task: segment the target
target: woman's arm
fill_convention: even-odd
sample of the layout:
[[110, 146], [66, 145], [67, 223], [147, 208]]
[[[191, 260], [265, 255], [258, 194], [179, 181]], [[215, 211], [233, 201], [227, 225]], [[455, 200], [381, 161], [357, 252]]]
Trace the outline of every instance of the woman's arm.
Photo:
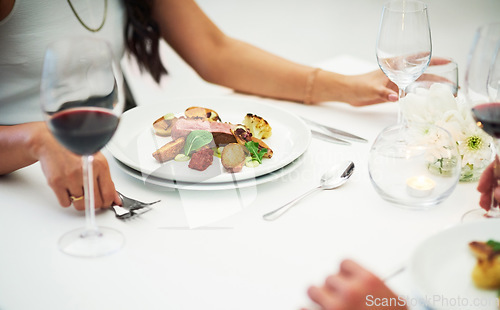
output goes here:
[[[347, 102], [353, 105], [364, 105], [398, 99], [395, 91], [389, 88], [390, 82], [380, 70], [368, 74], [355, 76], [346, 76], [331, 72], [321, 71], [314, 73], [314, 68], [292, 62], [262, 50], [256, 47], [227, 36], [206, 16], [193, 0], [155, 0], [154, 5], [154, 18], [159, 25], [161, 34], [168, 44], [204, 79], [209, 82], [229, 87], [241, 92], [289, 100], [302, 102], [310, 95], [310, 102], [331, 101], [340, 101]], [[308, 88], [311, 94], [306, 94]]]
[[36, 123], [29, 123], [12, 126], [0, 126], [0, 158], [3, 158], [0, 162], [0, 175], [3, 175], [24, 167], [28, 166], [34, 163], [38, 160], [36, 154], [47, 138], [45, 124], [40, 122]]
[[[0, 175], [7, 174], [39, 161], [48, 183], [56, 195], [62, 207], [67, 207], [71, 205], [70, 196], [78, 197], [83, 195], [83, 181], [81, 157], [70, 152], [57, 142], [43, 122], [35, 122], [9, 126], [0, 126]], [[114, 202], [119, 204], [121, 203], [113, 184], [106, 159], [101, 153], [96, 153], [94, 161], [94, 176], [96, 208], [109, 207]], [[80, 200], [73, 203], [74, 207], [80, 210], [84, 210], [84, 201]]]

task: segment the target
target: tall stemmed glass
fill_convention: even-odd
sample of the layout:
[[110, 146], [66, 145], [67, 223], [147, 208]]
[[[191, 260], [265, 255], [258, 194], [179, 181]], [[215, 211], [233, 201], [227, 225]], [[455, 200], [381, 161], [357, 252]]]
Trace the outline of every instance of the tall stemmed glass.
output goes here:
[[71, 231], [62, 236], [59, 241], [59, 247], [65, 254], [81, 257], [96, 257], [110, 254], [118, 250], [123, 246], [124, 240], [123, 235], [114, 229], [97, 226], [95, 218], [93, 171], [92, 165], [93, 155], [106, 145], [113, 135], [117, 127], [124, 106], [123, 79], [120, 69], [107, 42], [93, 37], [73, 37], [54, 42], [48, 46], [45, 55], [42, 74], [41, 87], [41, 106], [49, 129], [60, 143], [69, 150], [78, 155], [82, 155], [83, 171], [83, 180], [86, 222], [85, 227]]
[[[387, 77], [398, 86], [400, 102], [405, 95], [405, 88], [420, 77], [429, 64], [432, 50], [431, 35], [427, 7], [423, 2], [411, 0], [394, 0], [384, 4], [377, 41], [376, 52], [378, 64]], [[400, 103], [398, 119], [399, 124], [404, 123], [404, 118]]]
[[[494, 23], [482, 26], [477, 30], [468, 59], [468, 65], [464, 82], [464, 91], [473, 116], [476, 120], [476, 124], [482, 128], [486, 133], [493, 137], [496, 153], [494, 164], [494, 179], [492, 187], [494, 188], [500, 185], [500, 163], [499, 159], [500, 143], [500, 97], [499, 93], [500, 81], [500, 23]], [[463, 222], [487, 218], [500, 218], [500, 211], [499, 202], [492, 196], [490, 210], [487, 212], [479, 208], [465, 213], [462, 219]]]
[[491, 101], [495, 102], [500, 104], [500, 37], [497, 45], [496, 52], [494, 52], [492, 63], [489, 70], [488, 79], [488, 95]]

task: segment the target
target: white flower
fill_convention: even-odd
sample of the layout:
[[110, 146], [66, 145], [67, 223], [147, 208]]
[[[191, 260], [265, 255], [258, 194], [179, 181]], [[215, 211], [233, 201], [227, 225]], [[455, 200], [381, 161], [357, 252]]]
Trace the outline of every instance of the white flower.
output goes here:
[[492, 158], [492, 151], [490, 146], [493, 141], [492, 137], [486, 134], [486, 133], [473, 123], [465, 127], [463, 131], [463, 138], [458, 141], [459, 152], [462, 157], [462, 166], [469, 165], [476, 166], [480, 167], [490, 162]]
[[452, 110], [457, 110], [457, 103], [449, 88], [443, 85], [437, 83], [432, 85], [429, 89], [418, 88], [415, 93], [410, 93], [401, 99], [401, 108], [404, 114], [408, 119], [409, 121], [426, 122], [434, 124], [443, 117], [446, 112]]
[[[445, 129], [451, 134], [452, 138], [457, 144], [459, 153], [462, 158], [462, 167], [484, 167], [492, 160], [492, 151], [491, 146], [493, 139], [476, 125], [469, 108], [462, 102], [460, 98], [455, 98], [447, 86], [435, 83], [428, 89], [418, 89], [415, 93], [411, 93], [402, 99], [401, 103], [401, 107], [406, 118], [409, 124], [414, 123], [428, 123], [436, 125]], [[436, 151], [431, 155], [439, 159], [444, 159], [448, 158], [443, 146], [445, 141], [435, 133], [426, 131], [423, 137], [427, 142], [436, 145]]]

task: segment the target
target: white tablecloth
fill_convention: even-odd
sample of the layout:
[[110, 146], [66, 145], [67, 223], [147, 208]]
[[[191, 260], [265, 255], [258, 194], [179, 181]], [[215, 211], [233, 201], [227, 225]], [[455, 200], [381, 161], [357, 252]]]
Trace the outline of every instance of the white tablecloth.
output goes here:
[[[117, 220], [111, 211], [99, 213], [97, 217], [98, 224], [115, 228], [125, 235], [126, 245], [119, 253], [99, 259], [79, 259], [67, 256], [57, 250], [57, 240], [65, 232], [83, 225], [84, 213], [59, 207], [37, 164], [0, 178], [0, 226], [2, 230], [0, 264], [0, 309], [169, 309], [295, 309], [309, 303], [305, 293], [308, 285], [321, 283], [326, 275], [335, 271], [341, 259], [352, 257], [382, 277], [405, 263], [415, 246], [426, 237], [460, 221], [460, 216], [467, 210], [477, 206], [478, 196], [474, 184], [461, 184], [444, 203], [428, 211], [411, 211], [397, 207], [381, 199], [370, 184], [367, 168], [367, 157], [371, 143], [382, 129], [396, 121], [397, 104], [391, 103], [357, 109], [341, 103], [327, 103], [312, 107], [290, 102], [254, 98], [367, 138], [370, 142], [344, 146], [313, 139], [302, 165], [290, 174], [270, 183], [238, 190], [210, 191], [188, 191], [149, 186], [123, 172], [106, 150], [117, 189], [128, 195], [145, 201], [162, 199], [154, 209], [135, 221], [124, 222]], [[317, 184], [321, 174], [327, 165], [348, 159], [354, 161], [356, 169], [350, 180], [339, 189], [320, 192], [309, 197], [277, 221], [269, 222], [262, 220], [262, 215]], [[332, 65], [340, 70], [367, 65], [351, 57], [339, 57], [323, 64], [324, 69]], [[400, 293], [409, 294], [412, 289], [406, 274], [389, 283]], [[243, 95], [226, 94], [237, 98]]]
[[[57, 249], [57, 242], [64, 232], [84, 225], [84, 213], [61, 208], [47, 184], [38, 163], [0, 178], [0, 310], [37, 309], [63, 310], [74, 309], [214, 309], [218, 310], [293, 309], [309, 304], [305, 289], [312, 284], [321, 284], [327, 274], [335, 272], [342, 258], [353, 258], [382, 277], [405, 264], [417, 244], [428, 236], [458, 223], [463, 212], [477, 207], [478, 195], [475, 184], [460, 184], [446, 201], [433, 209], [421, 212], [402, 209], [381, 199], [370, 183], [367, 168], [367, 158], [370, 145], [382, 128], [396, 122], [397, 105], [393, 103], [355, 109], [343, 103], [327, 103], [312, 107], [290, 102], [254, 98], [370, 139], [368, 144], [356, 143], [348, 147], [313, 139], [303, 164], [291, 174], [275, 181], [247, 189], [210, 192], [177, 191], [149, 186], [123, 172], [105, 149], [117, 189], [132, 197], [143, 200], [162, 200], [154, 209], [135, 221], [123, 222], [116, 219], [110, 210], [97, 215], [97, 224], [115, 228], [124, 234], [127, 243], [121, 251], [113, 255], [97, 259], [80, 259], [67, 256]], [[229, 34], [249, 41], [293, 60], [318, 65], [345, 73], [357, 73], [376, 68], [373, 46], [383, 1], [291, 1], [282, 12], [284, 3], [276, 1], [203, 1], [199, 3]], [[441, 0], [430, 3], [435, 54], [456, 58], [462, 70], [474, 29], [481, 24], [498, 18], [498, 1]], [[169, 99], [193, 96], [239, 96], [224, 88], [206, 84], [169, 49], [165, 48], [164, 54], [170, 74], [158, 88], [127, 62], [125, 69], [140, 104], [154, 104]], [[319, 192], [309, 197], [276, 222], [262, 221], [262, 215], [315, 185], [326, 165], [346, 159], [354, 160], [356, 169], [351, 179], [338, 190]], [[399, 294], [410, 294], [413, 290], [409, 273], [404, 272], [388, 282]], [[245, 12], [241, 18], [235, 18], [234, 5]], [[285, 23], [277, 23], [278, 14], [285, 18]], [[337, 56], [346, 53], [353, 56]]]

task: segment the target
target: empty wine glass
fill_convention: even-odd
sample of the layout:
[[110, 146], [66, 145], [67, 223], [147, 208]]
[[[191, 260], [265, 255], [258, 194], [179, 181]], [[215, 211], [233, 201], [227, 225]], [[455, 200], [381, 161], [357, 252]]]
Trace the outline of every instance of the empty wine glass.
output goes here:
[[[382, 71], [386, 74], [388, 78], [398, 86], [399, 90], [399, 99], [404, 98], [406, 87], [416, 80], [422, 74], [429, 64], [432, 50], [431, 35], [428, 16], [427, 7], [423, 2], [411, 0], [395, 0], [384, 4], [378, 35], [376, 49], [376, 54], [378, 63]], [[398, 115], [398, 123], [404, 122], [404, 117], [400, 107]]]
[[41, 84], [41, 106], [49, 129], [60, 143], [69, 150], [78, 155], [82, 155], [83, 171], [83, 177], [86, 223], [85, 227], [71, 231], [62, 236], [59, 242], [59, 247], [65, 254], [81, 257], [96, 257], [112, 253], [120, 249], [124, 243], [123, 235], [114, 229], [97, 226], [95, 220], [93, 171], [92, 167], [93, 155], [101, 149], [112, 137], [117, 127], [124, 105], [123, 86], [123, 78], [119, 67], [107, 42], [93, 37], [73, 37], [54, 42], [48, 46], [44, 59]]
[[[500, 150], [500, 100], [499, 96], [500, 78], [500, 58], [499, 54], [500, 44], [500, 23], [494, 23], [482, 26], [477, 30], [468, 59], [468, 65], [464, 82], [464, 91], [473, 116], [477, 125], [493, 138], [496, 152], [494, 163], [494, 179], [493, 188], [497, 187], [500, 182], [500, 164], [498, 154]], [[487, 218], [500, 218], [500, 209], [498, 201], [492, 196], [490, 210], [487, 212], [479, 208], [468, 212], [463, 215], [462, 220], [464, 222]]]
[[500, 39], [497, 43], [496, 52], [494, 52], [493, 60], [489, 70], [488, 79], [488, 95], [491, 100], [495, 102], [500, 102]]

